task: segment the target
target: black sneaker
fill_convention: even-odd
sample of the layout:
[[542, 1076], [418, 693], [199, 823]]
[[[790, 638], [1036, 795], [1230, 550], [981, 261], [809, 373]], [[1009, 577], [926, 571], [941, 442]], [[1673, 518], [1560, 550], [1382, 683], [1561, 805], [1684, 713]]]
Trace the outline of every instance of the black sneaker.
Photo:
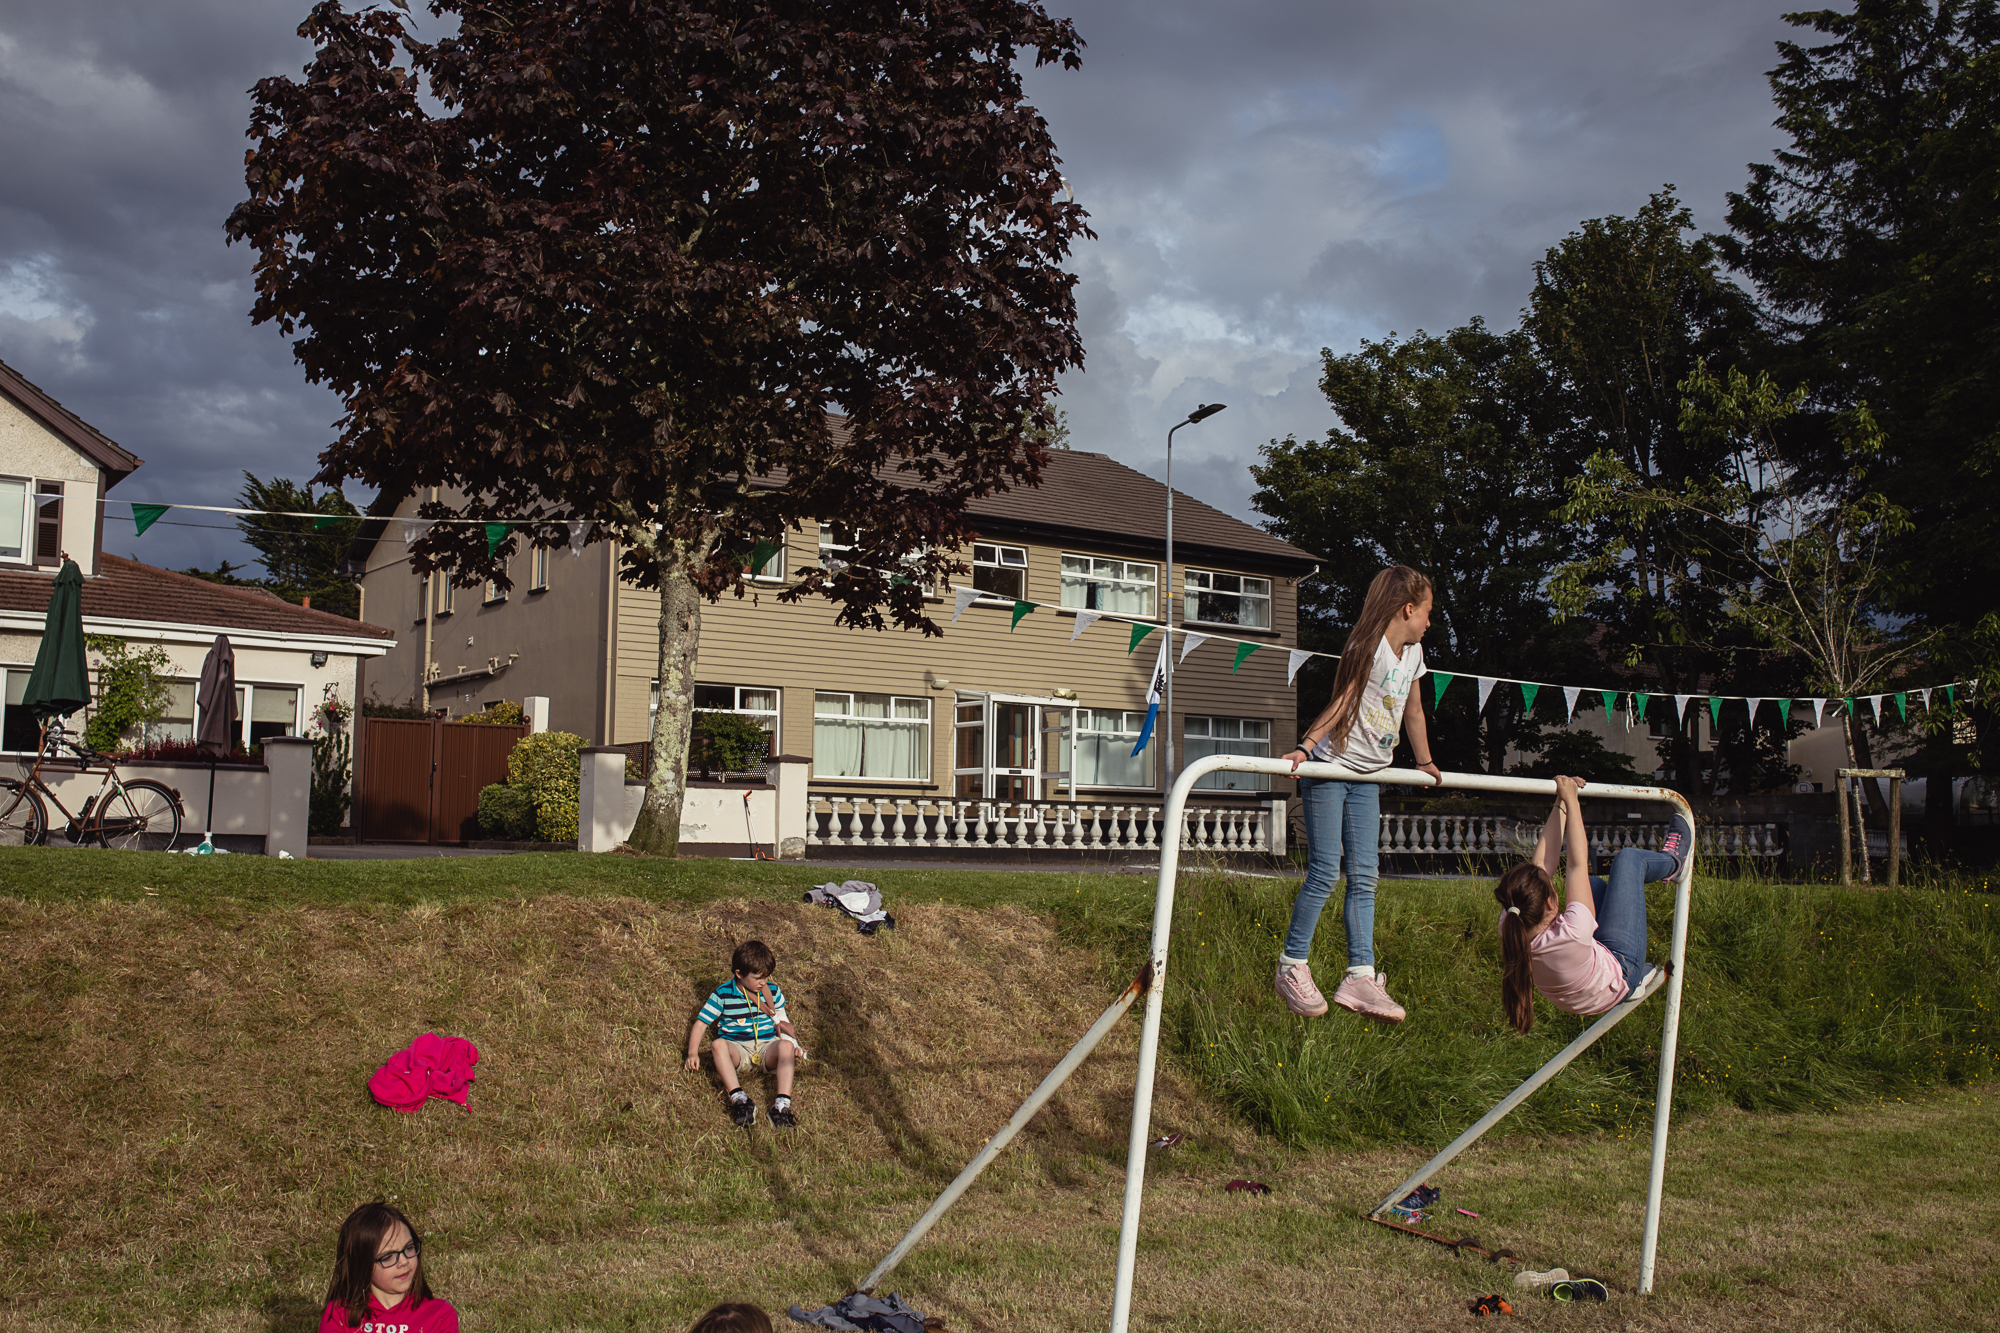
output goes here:
[[777, 1130], [787, 1131], [795, 1129], [797, 1125], [797, 1118], [791, 1105], [788, 1101], [784, 1103], [774, 1103], [769, 1112], [770, 1124]]
[[1677, 879], [1686, 860], [1693, 852], [1693, 829], [1686, 816], [1676, 812], [1672, 817], [1668, 833], [1664, 837], [1660, 851], [1674, 861], [1674, 869], [1671, 875], [1663, 878]]
[[747, 1128], [753, 1126], [757, 1117], [757, 1111], [753, 1102], [744, 1094], [729, 1099], [728, 1107], [733, 1124], [738, 1127]]

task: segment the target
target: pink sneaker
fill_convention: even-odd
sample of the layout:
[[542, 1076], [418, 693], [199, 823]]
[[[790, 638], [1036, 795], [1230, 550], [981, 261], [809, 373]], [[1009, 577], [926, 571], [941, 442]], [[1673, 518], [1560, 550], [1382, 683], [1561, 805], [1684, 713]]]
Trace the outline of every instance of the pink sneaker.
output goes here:
[[1328, 1003], [1312, 979], [1309, 964], [1301, 963], [1287, 968], [1281, 961], [1276, 974], [1275, 983], [1276, 993], [1294, 1013], [1311, 1017], [1320, 1016], [1328, 1013]]
[[1394, 1002], [1387, 992], [1382, 975], [1378, 972], [1368, 978], [1350, 974], [1344, 977], [1333, 997], [1334, 1003], [1365, 1016], [1392, 1023], [1404, 1021], [1406, 1014], [1404, 1008]]

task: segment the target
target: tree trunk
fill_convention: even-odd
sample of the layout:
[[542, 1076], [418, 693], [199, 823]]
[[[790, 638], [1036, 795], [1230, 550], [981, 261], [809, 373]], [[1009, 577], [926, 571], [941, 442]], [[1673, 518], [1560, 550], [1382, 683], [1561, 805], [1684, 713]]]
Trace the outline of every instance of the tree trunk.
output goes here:
[[650, 762], [646, 777], [647, 790], [628, 844], [638, 850], [663, 856], [677, 855], [691, 746], [692, 702], [699, 643], [702, 599], [689, 574], [706, 552], [693, 550], [683, 543], [662, 539], [659, 549], [660, 586], [658, 679], [660, 703], [652, 721]]

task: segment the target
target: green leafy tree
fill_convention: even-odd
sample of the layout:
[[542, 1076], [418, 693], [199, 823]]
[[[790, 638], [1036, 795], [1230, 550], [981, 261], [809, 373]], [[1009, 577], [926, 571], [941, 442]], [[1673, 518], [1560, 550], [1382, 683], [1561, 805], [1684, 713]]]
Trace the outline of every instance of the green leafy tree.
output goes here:
[[[1784, 42], [1770, 80], [1787, 146], [1751, 168], [1747, 188], [1730, 196], [1729, 234], [1717, 242], [1726, 261], [1751, 279], [1782, 322], [1782, 375], [1810, 388], [1791, 447], [1813, 480], [1855, 504], [1878, 500], [1907, 518], [1884, 535], [1884, 604], [1900, 618], [1944, 634], [1928, 651], [1940, 675], [1978, 675], [1990, 689], [2000, 685], [2000, 511], [1992, 500], [2000, 455], [2000, 378], [1992, 370], [1993, 347], [2000, 346], [2000, 221], [1993, 184], [2000, 171], [2000, 139], [1992, 131], [2000, 101], [2000, 12], [1990, 0], [1857, 0], [1848, 8], [1791, 14], [1787, 21], [1821, 39]], [[1864, 405], [1880, 429], [1880, 448], [1856, 466], [1844, 442], [1841, 419]], [[1932, 747], [1940, 763], [1968, 761], [1995, 744], [1987, 711], [1973, 709], [1982, 745], [1953, 759], [1948, 745]], [[1933, 781], [1937, 817], [1949, 819], [1948, 781]]]
[[101, 753], [113, 753], [123, 748], [128, 737], [163, 719], [172, 701], [169, 675], [173, 666], [170, 656], [157, 644], [137, 645], [109, 636], [87, 635], [86, 646], [96, 656], [97, 692], [83, 735], [84, 746]]
[[[1354, 354], [1323, 353], [1323, 389], [1341, 422], [1322, 440], [1272, 442], [1252, 471], [1260, 486], [1252, 501], [1274, 534], [1326, 557], [1319, 575], [1299, 587], [1301, 645], [1337, 653], [1360, 611], [1369, 582], [1386, 563], [1405, 563], [1424, 571], [1435, 583], [1434, 627], [1424, 649], [1434, 669], [1531, 678], [1576, 667], [1585, 653], [1580, 626], [1557, 628], [1544, 586], [1547, 570], [1577, 553], [1576, 530], [1556, 518], [1568, 469], [1556, 431], [1554, 388], [1524, 333], [1493, 333], [1478, 319], [1445, 334], [1367, 342]], [[1542, 731], [1517, 694], [1499, 690], [1480, 715], [1472, 688], [1462, 685], [1446, 695], [1431, 737], [1441, 765], [1500, 773], [1509, 747], [1533, 742]], [[1302, 718], [1322, 708], [1331, 683], [1330, 670], [1300, 677]]]
[[425, 502], [423, 516], [530, 520], [525, 530], [441, 523], [413, 547], [414, 570], [508, 585], [503, 560], [523, 544], [562, 545], [571, 519], [619, 545], [625, 578], [658, 594], [658, 707], [636, 847], [670, 854], [678, 843], [702, 602], [746, 587], [740, 552], [805, 522], [837, 518], [863, 534], [862, 548], [839, 570], [808, 568], [780, 598], [831, 597], [845, 625], [933, 632], [921, 588], [948, 582], [975, 497], [1036, 481], [1047, 448], [1022, 423], [1053, 432], [1056, 377], [1082, 362], [1067, 250], [1087, 230], [1082, 210], [1066, 202], [1048, 126], [1023, 97], [1022, 62], [1079, 64], [1076, 32], [1029, 0], [858, 1], [833, 7], [715, 0], [434, 0], [429, 8], [451, 35], [426, 43], [386, 8], [351, 13], [325, 0], [300, 29], [317, 50], [302, 79], [268, 78], [254, 88], [246, 199], [227, 225], [258, 251], [256, 319], [280, 325], [311, 381], [331, 386], [347, 409], [318, 479], [357, 478], [394, 496], [437, 485], [461, 500]]
[[[181, 572], [224, 585], [263, 588], [295, 604], [309, 600], [313, 608], [352, 618], [358, 618], [358, 585], [345, 571], [345, 554], [358, 527], [359, 513], [337, 488], [322, 490], [283, 479], [266, 480], [246, 471], [237, 501], [243, 508], [260, 512], [239, 517], [237, 525], [247, 543], [258, 552], [258, 562], [266, 572], [264, 578], [246, 578], [236, 572], [246, 567], [222, 560], [213, 571], [192, 567]], [[320, 514], [322, 518], [277, 517], [281, 514]]]
[[[1635, 215], [1590, 220], [1546, 253], [1522, 324], [1555, 383], [1565, 424], [1557, 437], [1568, 456], [1615, 469], [1652, 495], [1704, 487], [1728, 465], [1728, 443], [1682, 429], [1680, 384], [1705, 360], [1730, 365], [1744, 360], [1756, 344], [1756, 312], [1748, 294], [1726, 278], [1713, 244], [1694, 235], [1692, 215], [1666, 186]], [[1690, 693], [1732, 665], [1725, 597], [1742, 572], [1714, 570], [1715, 578], [1687, 579], [1683, 573], [1729, 548], [1716, 521], [1695, 509], [1611, 505], [1570, 510], [1568, 516], [1595, 553], [1588, 582], [1572, 577], [1556, 600], [1562, 613], [1599, 625], [1606, 653], [1630, 667], [1646, 666], [1659, 694]], [[1670, 753], [1672, 770], [1689, 791], [1702, 783], [1694, 721], [1682, 717]]]

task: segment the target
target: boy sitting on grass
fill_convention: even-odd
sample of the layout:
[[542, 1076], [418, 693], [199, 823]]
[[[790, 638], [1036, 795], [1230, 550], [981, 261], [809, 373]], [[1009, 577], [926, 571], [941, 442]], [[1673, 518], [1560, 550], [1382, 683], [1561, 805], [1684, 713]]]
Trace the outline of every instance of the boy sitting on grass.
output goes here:
[[778, 1091], [769, 1111], [773, 1127], [787, 1131], [797, 1126], [791, 1095], [795, 1060], [802, 1063], [806, 1057], [787, 1015], [783, 992], [770, 978], [775, 968], [775, 956], [765, 943], [753, 939], [738, 946], [732, 958], [733, 977], [716, 988], [703, 1004], [690, 1030], [685, 1069], [698, 1072], [701, 1041], [712, 1023], [717, 1029], [712, 1048], [713, 1063], [727, 1094], [728, 1108], [734, 1125], [747, 1128], [756, 1122], [756, 1108], [737, 1080], [755, 1064], [776, 1072]]

